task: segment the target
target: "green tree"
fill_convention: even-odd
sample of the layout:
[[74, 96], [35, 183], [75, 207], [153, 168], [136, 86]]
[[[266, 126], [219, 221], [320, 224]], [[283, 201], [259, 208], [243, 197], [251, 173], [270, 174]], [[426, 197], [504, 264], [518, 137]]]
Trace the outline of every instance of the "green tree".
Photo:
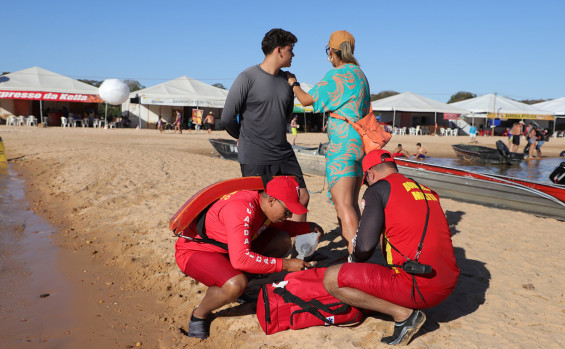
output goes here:
[[451, 96], [451, 97], [447, 103], [452, 103], [461, 101], [477, 97], [477, 95], [470, 92], [462, 91], [460, 91], [455, 94]]
[[520, 102], [531, 105], [532, 104], [534, 104], [544, 102], [548, 100], [549, 99], [524, 99], [526, 100], [521, 100]]
[[127, 79], [123, 82], [127, 84], [131, 92], [143, 89], [146, 87], [140, 83], [140, 82], [136, 80], [131, 80]]
[[227, 89], [223, 86], [224, 85], [220, 83], [216, 83], [212, 85], [212, 86], [222, 89], [226, 90]]
[[378, 92], [380, 93], [370, 95], [370, 100], [373, 101], [389, 97], [399, 94], [398, 92], [390, 90], [386, 90], [382, 91]]
[[94, 80], [82, 79], [77, 79], [80, 81], [87, 84], [92, 85], [90, 86], [100, 87], [103, 81]]

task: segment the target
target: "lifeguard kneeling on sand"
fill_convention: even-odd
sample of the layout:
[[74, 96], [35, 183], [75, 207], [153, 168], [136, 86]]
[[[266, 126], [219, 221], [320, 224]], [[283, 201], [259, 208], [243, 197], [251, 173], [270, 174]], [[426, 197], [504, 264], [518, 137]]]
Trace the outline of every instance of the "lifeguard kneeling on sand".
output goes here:
[[316, 223], [287, 221], [293, 214], [302, 215], [308, 211], [299, 201], [299, 185], [293, 176], [279, 176], [266, 183], [265, 191], [241, 190], [225, 195], [210, 206], [204, 218], [204, 227], [192, 221], [190, 228], [197, 238], [191, 239], [180, 237], [176, 243], [176, 261], [181, 270], [189, 276], [209, 287], [201, 302], [193, 311], [190, 319], [188, 336], [205, 339], [209, 334], [213, 311], [232, 302], [242, 295], [247, 286], [248, 278], [244, 273], [263, 274], [285, 271], [300, 271], [312, 265], [299, 259], [283, 259], [291, 247], [291, 237], [314, 231], [323, 234], [322, 228]]
[[[363, 160], [364, 181], [368, 186], [362, 201], [363, 212], [353, 244], [352, 263], [337, 265], [328, 268], [324, 276], [324, 285], [329, 293], [343, 302], [359, 308], [376, 311], [391, 316], [395, 321], [393, 336], [382, 338], [382, 342], [392, 345], [407, 344], [424, 323], [426, 318], [421, 309], [436, 306], [448, 297], [456, 286], [459, 270], [456, 264], [449, 226], [437, 194], [428, 188], [398, 173], [394, 158], [388, 151], [379, 149], [368, 153]], [[362, 263], [370, 258], [380, 241], [387, 265]]]

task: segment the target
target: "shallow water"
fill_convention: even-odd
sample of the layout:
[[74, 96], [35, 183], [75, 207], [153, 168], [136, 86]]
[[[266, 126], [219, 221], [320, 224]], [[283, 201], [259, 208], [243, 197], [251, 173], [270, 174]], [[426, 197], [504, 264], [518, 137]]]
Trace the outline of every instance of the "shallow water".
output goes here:
[[472, 171], [500, 175], [536, 181], [547, 184], [551, 183], [549, 176], [560, 163], [565, 161], [565, 158], [544, 158], [540, 159], [524, 160], [521, 164], [512, 166], [504, 165], [483, 164], [479, 162], [473, 162], [450, 158], [429, 158], [424, 161], [428, 163], [451, 167], [459, 168]]
[[42, 348], [64, 348], [68, 342], [66, 336], [73, 322], [70, 310], [71, 285], [58, 268], [58, 249], [51, 240], [55, 232], [54, 228], [30, 209], [24, 190], [24, 181], [18, 177], [17, 173], [9, 168], [0, 168], [0, 337], [0, 347], [10, 348], [15, 347], [27, 347], [32, 343], [41, 343]]

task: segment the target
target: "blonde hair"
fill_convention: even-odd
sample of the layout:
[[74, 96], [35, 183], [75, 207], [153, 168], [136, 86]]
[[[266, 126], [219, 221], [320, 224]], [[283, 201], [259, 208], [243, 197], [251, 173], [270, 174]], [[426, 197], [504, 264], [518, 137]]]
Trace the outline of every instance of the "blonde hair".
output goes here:
[[349, 63], [354, 64], [359, 66], [358, 62], [353, 55], [354, 49], [349, 42], [345, 41], [340, 44], [340, 50], [338, 50], [332, 49], [334, 53], [336, 53], [339, 59], [345, 63]]

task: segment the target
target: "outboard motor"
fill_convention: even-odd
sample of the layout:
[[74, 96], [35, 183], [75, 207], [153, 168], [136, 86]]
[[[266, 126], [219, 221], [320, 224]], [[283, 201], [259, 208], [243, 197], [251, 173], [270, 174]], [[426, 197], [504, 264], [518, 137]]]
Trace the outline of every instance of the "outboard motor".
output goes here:
[[565, 162], [561, 162], [561, 163], [549, 176], [550, 179], [553, 183], [558, 184], [565, 185]]
[[497, 141], [496, 142], [496, 146], [498, 150], [501, 155], [507, 158], [510, 151], [504, 142], [500, 140], [499, 140]]
[[560, 157], [565, 157], [565, 151], [563, 151], [560, 153]]

